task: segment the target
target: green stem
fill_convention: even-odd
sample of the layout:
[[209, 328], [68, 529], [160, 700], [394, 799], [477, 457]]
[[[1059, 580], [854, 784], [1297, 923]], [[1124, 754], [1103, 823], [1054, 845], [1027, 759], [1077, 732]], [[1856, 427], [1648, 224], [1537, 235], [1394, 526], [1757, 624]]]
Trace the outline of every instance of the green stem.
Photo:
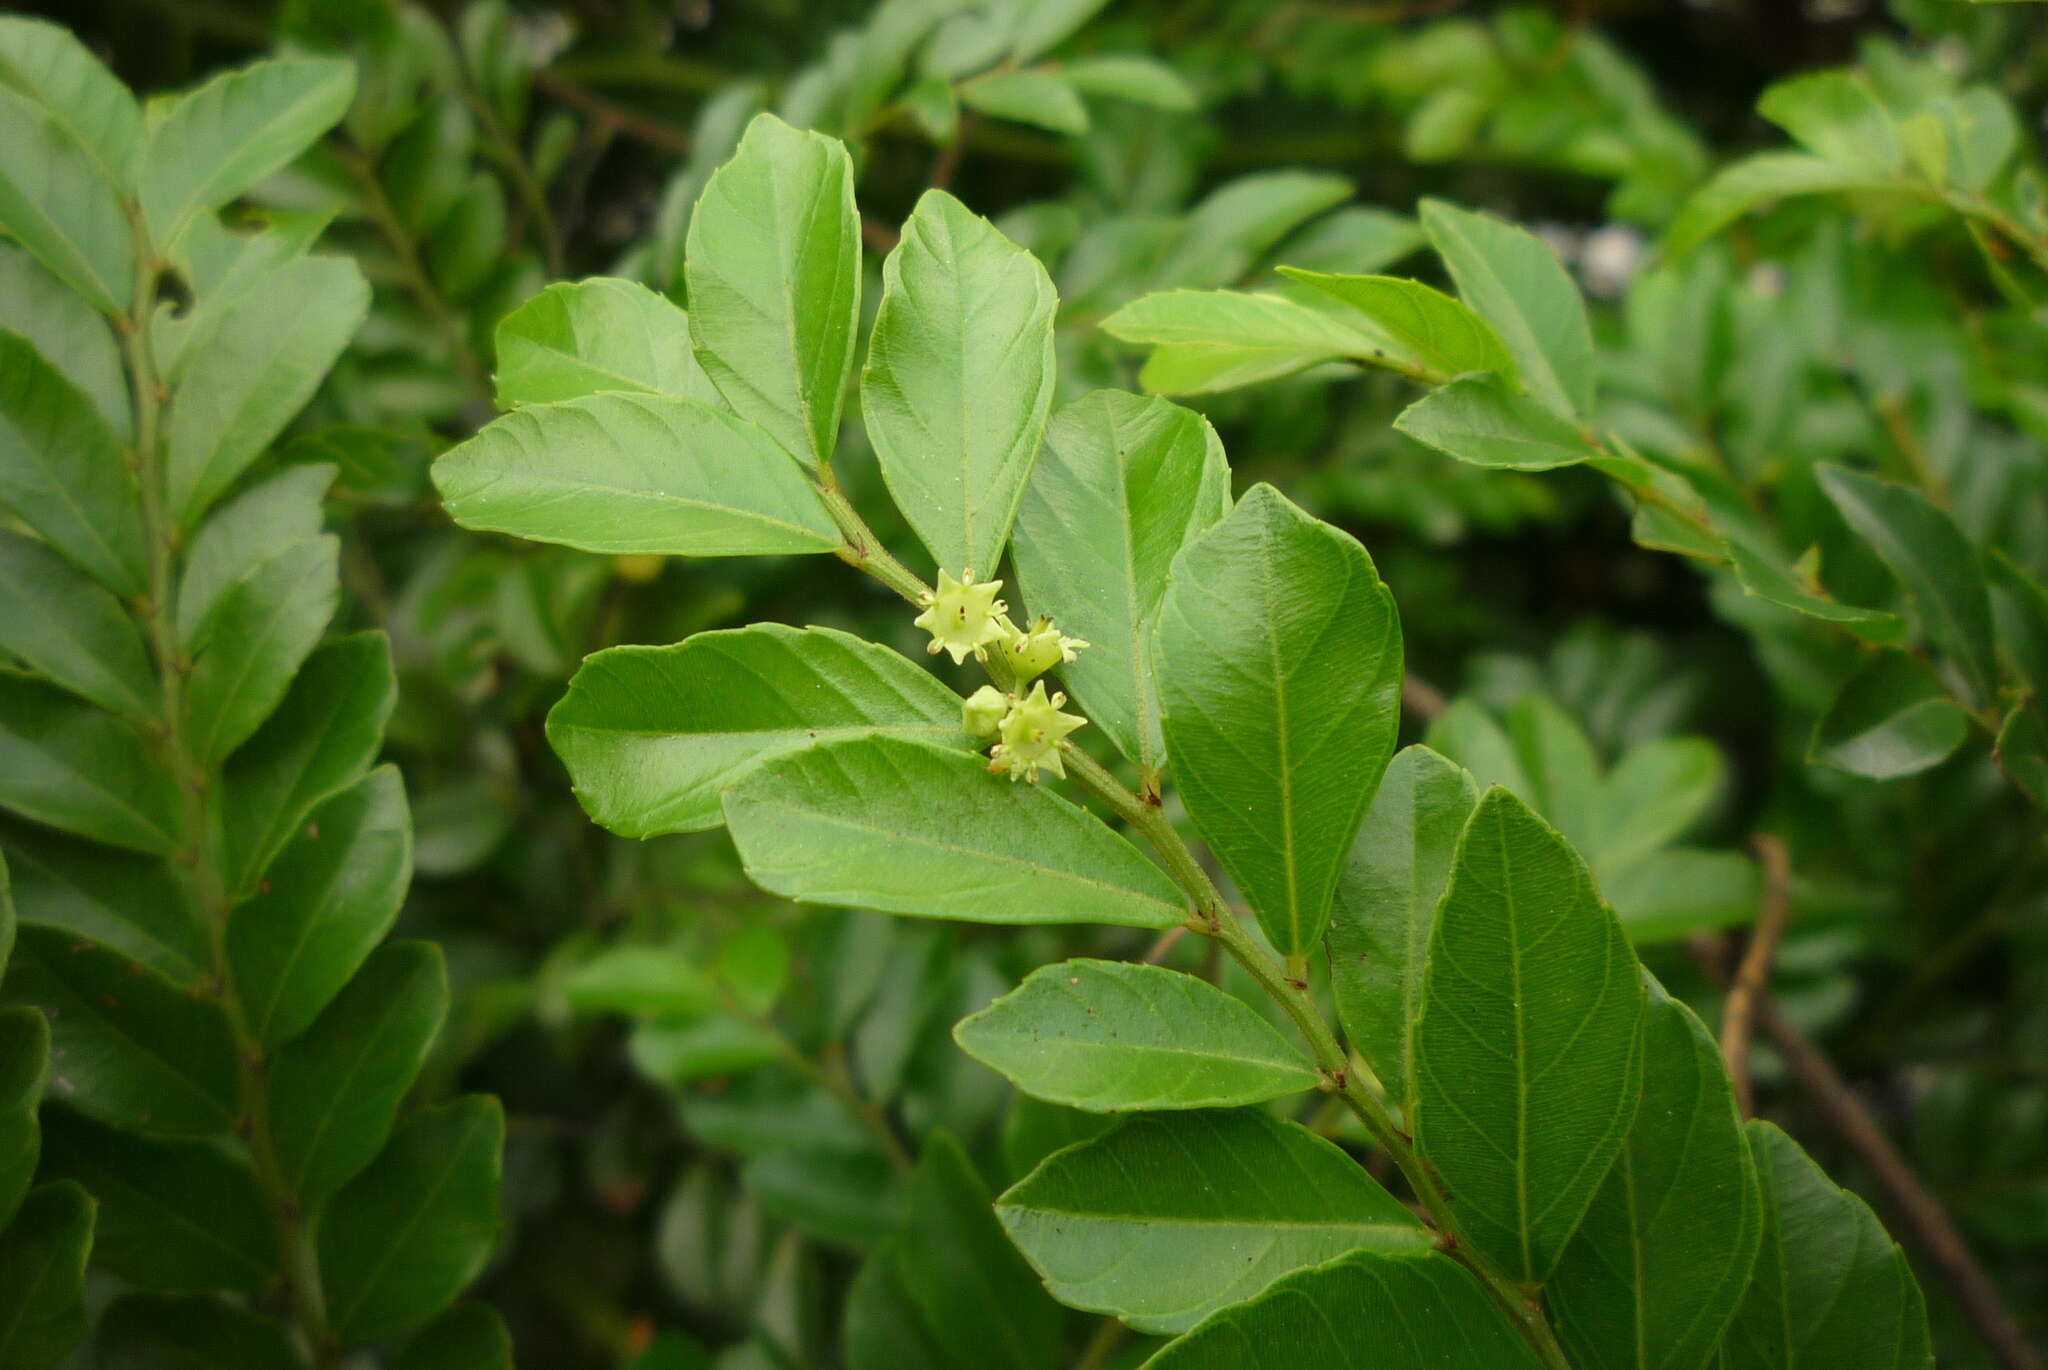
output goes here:
[[828, 469], [820, 469], [814, 476], [814, 485], [845, 539], [835, 553], [846, 563], [876, 578], [914, 605], [924, 607], [932, 591], [919, 578], [888, 552], [839, 488]]
[[312, 1352], [314, 1370], [331, 1370], [340, 1356], [329, 1326], [316, 1250], [298, 1198], [284, 1174], [270, 1122], [266, 1056], [236, 992], [226, 938], [234, 901], [216, 863], [211, 800], [217, 779], [193, 752], [184, 729], [184, 683], [191, 664], [183, 655], [171, 613], [180, 533], [167, 508], [159, 432], [165, 389], [155, 364], [150, 329], [160, 267], [139, 212], [130, 206], [136, 265], [130, 313], [117, 319], [133, 396], [136, 441], [134, 463], [149, 554], [149, 585], [146, 600], [140, 607], [160, 679], [161, 736], [180, 795], [181, 848], [177, 861], [208, 926], [212, 983], [234, 1037], [238, 1069], [238, 1132], [247, 1146], [254, 1175], [268, 1203], [284, 1266], [283, 1276], [294, 1317]]

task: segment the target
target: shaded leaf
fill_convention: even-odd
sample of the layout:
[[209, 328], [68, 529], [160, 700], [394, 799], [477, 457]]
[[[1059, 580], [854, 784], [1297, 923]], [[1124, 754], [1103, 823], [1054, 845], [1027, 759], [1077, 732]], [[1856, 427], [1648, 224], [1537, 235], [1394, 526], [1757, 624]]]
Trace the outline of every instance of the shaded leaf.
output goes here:
[[464, 1303], [450, 1309], [409, 1341], [394, 1363], [393, 1370], [513, 1370], [513, 1350], [510, 1335], [496, 1311], [483, 1303]]
[[0, 670], [0, 802], [27, 817], [82, 836], [152, 854], [168, 854], [178, 847], [178, 798], [170, 777], [137, 729], [31, 677]]
[[1074, 88], [1057, 72], [1044, 69], [999, 69], [959, 85], [958, 96], [964, 105], [992, 117], [1033, 125], [1057, 133], [1076, 135], [1085, 134], [1090, 126], [1087, 110]]
[[37, 1109], [42, 1097], [50, 1043], [48, 1026], [38, 1011], [24, 1006], [0, 1007], [0, 1232], [4, 1230], [27, 1191], [36, 1170], [41, 1141]]
[[104, 1370], [289, 1370], [302, 1364], [288, 1332], [276, 1321], [202, 1295], [127, 1294], [110, 1305], [100, 1319], [95, 1338], [96, 1364]]
[[12, 870], [15, 897], [22, 922], [60, 929], [138, 961], [182, 986], [198, 984], [211, 960], [207, 930], [190, 892], [165, 859], [122, 851], [25, 823], [0, 822], [0, 841]]
[[1838, 163], [1802, 152], [1780, 152], [1755, 155], [1725, 167], [1691, 196], [1666, 230], [1662, 248], [1667, 258], [1676, 258], [1688, 252], [1742, 216], [1772, 201], [1813, 194], [1897, 188], [1892, 179], [1859, 165]]
[[339, 601], [339, 540], [329, 534], [287, 547], [261, 564], [225, 592], [210, 620], [209, 644], [194, 657], [185, 692], [185, 732], [195, 759], [211, 769], [247, 739], [281, 701], [291, 680], [324, 631]]
[[133, 298], [133, 233], [115, 188], [106, 178], [101, 162], [78, 138], [67, 121], [5, 79], [0, 79], [0, 121], [10, 132], [0, 143], [0, 228], [19, 242], [50, 272], [105, 314], [124, 312]]
[[1490, 325], [1519, 363], [1520, 377], [1529, 394], [1553, 412], [1567, 418], [1592, 413], [1596, 370], [1591, 333], [1582, 297], [1553, 250], [1533, 233], [1489, 215], [1476, 213], [1436, 200], [1423, 200], [1419, 213], [1423, 228], [1446, 265], [1464, 302]]
[[1961, 745], [1969, 733], [1969, 717], [1920, 661], [1901, 651], [1876, 653], [1846, 681], [1817, 722], [1808, 749], [1808, 759], [1872, 779], [1885, 780], [1916, 774], [1941, 763]]
[[117, 438], [127, 441], [132, 425], [129, 393], [118, 346], [105, 318], [88, 301], [36, 263], [29, 254], [10, 243], [0, 242], [0, 327], [24, 337], [49, 365], [84, 395]]
[[86, 1261], [92, 1245], [93, 1202], [83, 1189], [71, 1182], [40, 1187], [25, 1199], [12, 1225], [0, 1234], [0, 1365], [40, 1370], [57, 1365], [86, 1333], [87, 1319], [83, 1299]]
[[116, 598], [41, 541], [0, 528], [0, 579], [10, 590], [0, 608], [0, 650], [19, 658], [39, 674], [96, 705], [134, 720], [146, 720], [158, 712], [156, 679], [139, 630]]
[[1531, 398], [1513, 393], [1492, 377], [1470, 376], [1457, 379], [1410, 405], [1396, 418], [1394, 426], [1410, 437], [1455, 458], [1481, 467], [1538, 472], [1584, 462], [1599, 455], [1581, 430]]

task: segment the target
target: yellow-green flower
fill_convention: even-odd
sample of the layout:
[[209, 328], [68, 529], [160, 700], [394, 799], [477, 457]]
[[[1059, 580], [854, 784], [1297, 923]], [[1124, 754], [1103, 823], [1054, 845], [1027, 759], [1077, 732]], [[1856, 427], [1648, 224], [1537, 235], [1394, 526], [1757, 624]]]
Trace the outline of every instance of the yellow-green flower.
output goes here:
[[1061, 753], [1071, 745], [1064, 739], [1086, 723], [1085, 717], [1059, 712], [1066, 699], [1065, 693], [1055, 693], [1048, 698], [1044, 682], [1038, 680], [1027, 697], [1014, 701], [999, 725], [1000, 742], [991, 751], [991, 772], [1007, 772], [1013, 782], [1021, 777], [1034, 784], [1041, 766], [1060, 778], [1066, 776]]
[[968, 736], [979, 741], [993, 740], [997, 735], [1001, 721], [1013, 704], [1011, 697], [989, 685], [984, 685], [962, 703], [962, 728]]
[[977, 583], [969, 570], [957, 581], [943, 569], [939, 572], [937, 591], [924, 593], [925, 609], [913, 622], [933, 636], [927, 649], [932, 655], [946, 650], [956, 665], [989, 644], [1001, 641], [1005, 635], [1001, 620], [1007, 606], [995, 597], [1003, 584], [1000, 580]]
[[1006, 648], [1019, 685], [1031, 680], [1056, 665], [1075, 662], [1078, 651], [1090, 645], [1087, 641], [1062, 634], [1055, 627], [1051, 618], [1041, 616], [1028, 631], [1015, 635]]

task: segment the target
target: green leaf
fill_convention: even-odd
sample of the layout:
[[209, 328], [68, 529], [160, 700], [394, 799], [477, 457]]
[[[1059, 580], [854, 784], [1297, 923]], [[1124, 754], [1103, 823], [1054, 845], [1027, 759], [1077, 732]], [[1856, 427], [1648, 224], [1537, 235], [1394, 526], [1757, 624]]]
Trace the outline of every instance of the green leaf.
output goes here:
[[118, 439], [127, 441], [132, 427], [129, 393], [118, 346], [105, 318], [91, 304], [36, 263], [30, 255], [10, 243], [0, 242], [0, 327], [21, 336], [90, 403]]
[[95, 1337], [96, 1365], [103, 1370], [286, 1370], [301, 1363], [290, 1336], [279, 1322], [202, 1295], [126, 1294], [110, 1305], [100, 1319]]
[[308, 1028], [387, 932], [404, 898], [412, 870], [412, 835], [403, 785], [395, 768], [385, 765], [319, 806], [266, 872], [263, 891], [234, 910], [227, 927], [227, 949], [250, 1032], [266, 1046], [276, 1046]]
[[278, 1271], [278, 1250], [269, 1206], [247, 1164], [209, 1142], [141, 1138], [104, 1127], [60, 1110], [52, 1110], [46, 1121], [47, 1169], [53, 1177], [75, 1180], [92, 1193], [98, 1205], [94, 1261], [138, 1287], [163, 1290], [227, 1289], [254, 1293], [267, 1287]]
[[483, 1303], [466, 1303], [451, 1308], [409, 1341], [394, 1363], [394, 1370], [512, 1370], [514, 1362], [510, 1335], [496, 1311]]
[[1160, 869], [1090, 814], [1047, 790], [997, 779], [978, 756], [905, 738], [872, 735], [834, 741], [771, 759], [724, 793], [725, 815], [749, 878], [765, 889], [800, 901], [868, 908], [914, 916], [1001, 923], [1088, 922], [1162, 929], [1185, 921], [1186, 902]]
[[1070, 88], [1086, 96], [1116, 99], [1174, 112], [1189, 112], [1198, 108], [1198, 95], [1169, 65], [1144, 57], [1112, 54], [1084, 58], [1061, 65], [1060, 73]]
[[585, 1013], [612, 1012], [682, 1021], [697, 1019], [720, 1007], [717, 984], [693, 959], [662, 947], [635, 943], [612, 946], [567, 971], [559, 983], [560, 994], [571, 1009]]
[[1053, 48], [1105, 7], [1107, 0], [1029, 0], [1029, 3], [1006, 4], [997, 8], [1007, 11], [1010, 36], [1009, 58], [1016, 63], [1029, 62]]
[[1344, 1151], [1307, 1130], [1252, 1109], [1162, 1116], [1140, 1115], [1105, 1136], [1059, 1151], [998, 1200], [997, 1211], [1007, 1230], [1058, 1299], [1072, 1306], [1115, 1315], [1139, 1331], [1182, 1332], [1217, 1310], [1252, 1297], [1282, 1276], [1358, 1249], [1415, 1257], [1431, 1251], [1435, 1238]]
[[314, 806], [356, 781], [375, 759], [397, 693], [389, 643], [382, 632], [362, 632], [328, 642], [308, 656], [282, 701], [256, 733], [230, 757], [223, 774], [221, 800], [224, 861], [231, 891], [249, 894], [269, 864]]
[[1923, 1297], [1901, 1252], [1863, 1201], [1835, 1185], [1792, 1140], [1772, 1124], [1757, 1119], [1746, 1126], [1763, 1198], [1763, 1238], [1745, 1297], [1722, 1342], [1720, 1364], [1730, 1370], [1774, 1370], [1790, 1363], [1804, 1370], [1928, 1370], [1932, 1363]]
[[1419, 282], [1387, 276], [1326, 274], [1280, 266], [1283, 276], [1320, 291], [1360, 312], [1394, 340], [1403, 358], [1446, 379], [1470, 371], [1491, 372], [1511, 389], [1519, 383], [1517, 362], [1490, 325], [1465, 304]]
[[1758, 154], [1725, 167], [1693, 194], [1667, 228], [1661, 249], [1668, 260], [1681, 257], [1747, 213], [1769, 202], [1813, 194], [1898, 189], [1898, 182], [1859, 165], [1839, 163], [1798, 151]]
[[0, 840], [11, 866], [20, 921], [60, 929], [145, 964], [177, 984], [190, 987], [199, 983], [212, 959], [205, 925], [190, 892], [164, 859], [116, 850], [22, 822], [0, 822]]
[[1226, 518], [1187, 546], [1175, 559], [1158, 627], [1158, 673], [1165, 737], [1189, 816], [1259, 916], [1268, 937], [1284, 956], [1305, 956], [1320, 941], [1345, 855], [1393, 748], [1398, 726], [1403, 654], [1395, 603], [1364, 548], [1347, 534], [1306, 514], [1267, 484], [1255, 486]]
[[789, 1147], [750, 1158], [741, 1172], [742, 1183], [769, 1216], [786, 1220], [809, 1237], [861, 1251], [885, 1240], [901, 1226], [902, 1195], [889, 1161], [877, 1151], [843, 1152], [829, 1149]]
[[1198, 978], [1157, 966], [1078, 958], [1038, 969], [1016, 989], [954, 1026], [953, 1037], [963, 1050], [1033, 1096], [1093, 1112], [1235, 1107], [1314, 1089], [1320, 1078], [1305, 1056], [1250, 1006]]
[[684, 397], [719, 408], [725, 403], [692, 354], [688, 315], [665, 298], [630, 280], [594, 278], [578, 282], [557, 282], [533, 297], [498, 323], [496, 389], [499, 404], [506, 407], [574, 399], [604, 391], [648, 392]]
[[1596, 368], [1591, 333], [1582, 296], [1552, 249], [1540, 238], [1500, 219], [1435, 200], [1423, 200], [1419, 216], [1430, 241], [1442, 257], [1465, 303], [1488, 322], [1518, 361], [1521, 380], [1530, 395], [1557, 414], [1568, 418], [1588, 416], [1593, 408]]
[[400, 1104], [420, 1071], [447, 1011], [449, 990], [442, 954], [433, 942], [405, 941], [380, 946], [312, 1024], [277, 1052], [269, 1067], [272, 1130], [282, 1177], [303, 1206], [314, 1209], [373, 1159], [388, 1137]]
[[962, 104], [991, 117], [1033, 125], [1053, 132], [1077, 136], [1088, 132], [1090, 123], [1086, 107], [1075, 90], [1060, 73], [1045, 69], [1000, 69], [961, 84], [957, 89]]
[[2008, 712], [1995, 738], [1994, 756], [2006, 776], [2038, 805], [2048, 805], [2048, 722], [2044, 722], [2043, 707], [2037, 698], [2030, 703], [2015, 704]]
[[1903, 165], [1904, 153], [1887, 110], [1866, 76], [1854, 71], [1839, 70], [1810, 73], [1779, 82], [1767, 89], [1757, 104], [1758, 112], [1787, 131], [1810, 151], [1830, 162], [1859, 167], [1874, 173], [1896, 173]]
[[156, 680], [139, 629], [116, 598], [39, 540], [0, 528], [0, 579], [11, 591], [0, 607], [0, 650], [12, 654], [44, 677], [94, 704], [137, 721], [150, 719], [158, 713]]
[[4, 971], [8, 959], [12, 953], [17, 930], [17, 918], [13, 895], [12, 875], [8, 860], [6, 848], [0, 848], [0, 971]]
[[716, 1015], [684, 1023], [644, 1022], [637, 1026], [628, 1043], [628, 1054], [634, 1065], [649, 1079], [671, 1088], [709, 1077], [734, 1075], [784, 1059], [785, 1048], [779, 1039], [764, 1028], [729, 1015]]
[[760, 427], [693, 400], [664, 396], [606, 393], [554, 404], [529, 405], [503, 417], [435, 461], [432, 474], [452, 517], [464, 526], [605, 553], [720, 556], [829, 552], [841, 541], [836, 527], [799, 467]]
[[1724, 787], [1726, 769], [1719, 749], [1703, 738], [1668, 737], [1655, 739], [1630, 749], [1601, 782], [1588, 849], [1595, 868], [1618, 867], [1643, 858], [1683, 835], [1707, 810]]
[[47, 1370], [61, 1362], [87, 1331], [87, 1318], [83, 1300], [86, 1261], [92, 1245], [94, 1201], [74, 1183], [57, 1183], [37, 1189], [24, 1201], [13, 1224], [0, 1234], [0, 1365], [28, 1370]]
[[79, 148], [94, 160], [109, 187], [125, 195], [133, 190], [143, 135], [142, 114], [133, 95], [67, 28], [44, 20], [22, 16], [0, 16], [0, 84], [34, 101], [69, 133]]
[[751, 120], [732, 159], [713, 174], [691, 213], [684, 267], [696, 360], [738, 415], [758, 425], [798, 461], [822, 467], [832, 456], [853, 358], [861, 289], [859, 225], [850, 157], [837, 139], [795, 129], [769, 113]]
[[862, 413], [885, 481], [898, 506], [942, 569], [995, 573], [1042, 442], [1056, 377], [1052, 327], [1057, 299], [1050, 280], [1035, 258], [944, 191], [931, 189], [920, 199], [883, 267], [884, 284], [862, 377]]
[[1738, 852], [1675, 847], [1600, 874], [1601, 883], [1632, 941], [1639, 946], [1747, 923], [1754, 919], [1761, 881], [1755, 864]]
[[1791, 570], [1729, 529], [1726, 544], [1736, 576], [1746, 594], [1825, 622], [1835, 623], [1871, 643], [1894, 644], [1904, 635], [1906, 624], [1898, 614], [1844, 604], [1827, 596], [1819, 586], [1802, 584]]
[[476, 1277], [495, 1247], [501, 1227], [498, 1195], [504, 1134], [504, 1111], [494, 1098], [471, 1096], [413, 1115], [398, 1130], [375, 1162], [334, 1196], [319, 1227], [318, 1250], [335, 1335], [350, 1342], [380, 1339], [421, 1326], [442, 1310]]
[[1268, 378], [1334, 359], [1375, 360], [1396, 349], [1396, 343], [1365, 316], [1354, 311], [1315, 308], [1290, 296], [1225, 290], [1173, 290], [1146, 295], [1123, 306], [1101, 322], [1103, 330], [1124, 341], [1161, 345], [1174, 360], [1173, 374], [1189, 373], [1206, 358], [1201, 385], [1157, 385], [1148, 365], [1146, 388], [1170, 393], [1227, 388], [1216, 381], [1218, 372]]
[[153, 854], [167, 854], [178, 848], [176, 788], [140, 734], [128, 724], [30, 677], [0, 670], [0, 803], [34, 820], [96, 840]]
[[1438, 903], [1448, 882], [1458, 841], [1479, 798], [1478, 786], [1461, 767], [1425, 746], [1406, 747], [1393, 758], [1369, 807], [1338, 883], [1327, 936], [1331, 979], [1338, 1014], [1351, 1047], [1365, 1059], [1394, 1100], [1407, 1109], [1413, 1100], [1413, 1033], [1421, 1010], [1425, 974]]
[[1698, 1370], [1707, 1363], [1748, 1282], [1761, 1234], [1761, 1202], [1749, 1150], [1717, 1044], [1691, 1010], [1650, 981], [1644, 1021], [1644, 1094], [1635, 1125], [1545, 1292], [1564, 1343], [1582, 1370]]
[[339, 597], [339, 539], [328, 535], [294, 545], [267, 560], [225, 593], [212, 619], [208, 646], [194, 658], [185, 700], [185, 730], [196, 759], [208, 767], [217, 764], [249, 737], [280, 702], [297, 670], [317, 642], [335, 610]]
[[1963, 675], [1976, 702], [1982, 704], [1995, 698], [1998, 675], [1988, 589], [1979, 555], [1952, 518], [1916, 490], [1825, 462], [1814, 467], [1817, 481], [1851, 527], [1874, 547], [1912, 597], [1928, 636]]
[[1089, 718], [1125, 755], [1156, 775], [1166, 764], [1152, 640], [1173, 559], [1185, 544], [1224, 517], [1230, 505], [1230, 474], [1219, 439], [1203, 416], [1163, 400], [1103, 389], [1064, 407], [1051, 420], [1042, 454], [1019, 509], [1013, 553], [1024, 600], [1034, 614], [1050, 614], [1064, 632], [1093, 644], [1059, 672]]
[[51, 546], [114, 593], [125, 598], [141, 594], [148, 580], [139, 491], [119, 440], [87, 399], [18, 335], [0, 329], [0, 503], [45, 538]]
[[19, 241], [44, 267], [104, 314], [121, 313], [128, 307], [134, 293], [133, 232], [115, 187], [107, 181], [101, 163], [73, 132], [68, 122], [0, 77], [0, 124], [10, 131], [0, 142], [0, 230]]
[[[1548, 1279], [1629, 1133], [1642, 1085], [1643, 984], [1625, 936], [1575, 851], [1511, 793], [1488, 790], [1467, 824], [1439, 910], [1414, 1046], [1416, 1100], [1412, 1122], [1419, 1154], [1441, 1178], [1462, 1238], [1519, 1283], [1538, 1284]], [[1569, 1109], [1548, 1106], [1554, 1099], [1570, 1099]]]
[[205, 1136], [227, 1131], [238, 1112], [237, 1060], [231, 1029], [216, 1002], [195, 997], [142, 966], [56, 929], [24, 926], [6, 975], [4, 999], [38, 1007], [51, 1026], [53, 1062], [52, 1096], [111, 1126], [169, 1136]]
[[1919, 660], [1904, 652], [1890, 651], [1875, 654], [1845, 681], [1818, 721], [1808, 747], [1808, 759], [1874, 780], [1888, 780], [1916, 774], [1941, 763], [1961, 745], [1969, 733], [1970, 718]]
[[906, 1195], [904, 1228], [864, 1263], [848, 1296], [844, 1332], [848, 1370], [950, 1370], [967, 1364], [997, 1370], [1050, 1370], [1057, 1360], [1062, 1317], [991, 1214], [987, 1190], [956, 1141], [942, 1131], [929, 1136]]
[[1363, 1250], [1276, 1282], [1257, 1299], [1220, 1311], [1147, 1362], [1148, 1370], [1302, 1370], [1306, 1367], [1456, 1367], [1460, 1370], [1533, 1370], [1542, 1364], [1501, 1314], [1499, 1306], [1470, 1273], [1448, 1257], [1432, 1254], [1414, 1258], [1395, 1258]]
[[1410, 405], [1395, 419], [1394, 427], [1412, 438], [1450, 456], [1480, 467], [1526, 471], [1543, 471], [1584, 462], [1599, 455], [1580, 429], [1531, 398], [1516, 394], [1489, 376], [1469, 376], [1457, 379]]
[[247, 489], [211, 513], [185, 547], [174, 612], [179, 646], [187, 655], [195, 655], [209, 647], [224, 600], [275, 556], [318, 537], [323, 525], [323, 502], [336, 474], [335, 466], [321, 463], [291, 467]]
[[626, 646], [588, 657], [548, 719], [547, 736], [569, 771], [579, 799], [594, 821], [623, 836], [640, 837], [714, 827], [723, 822], [719, 794], [763, 761], [822, 741], [872, 731], [942, 744], [964, 746], [960, 700], [927, 672], [888, 649], [834, 629], [760, 624], [701, 634], [667, 647]]
[[171, 406], [165, 433], [169, 511], [182, 528], [190, 528], [303, 408], [366, 317], [371, 289], [352, 259], [301, 255], [279, 264], [225, 306], [205, 345], [190, 359]]
[[152, 241], [160, 253], [170, 252], [195, 216], [220, 207], [291, 162], [344, 115], [355, 93], [355, 64], [339, 59], [302, 58], [262, 61], [218, 77], [175, 99], [151, 125], [142, 164], [140, 198]]
[[36, 1170], [41, 1141], [37, 1108], [42, 1097], [50, 1043], [48, 1026], [36, 1009], [20, 1006], [0, 1007], [0, 1232], [4, 1230], [26, 1193]]

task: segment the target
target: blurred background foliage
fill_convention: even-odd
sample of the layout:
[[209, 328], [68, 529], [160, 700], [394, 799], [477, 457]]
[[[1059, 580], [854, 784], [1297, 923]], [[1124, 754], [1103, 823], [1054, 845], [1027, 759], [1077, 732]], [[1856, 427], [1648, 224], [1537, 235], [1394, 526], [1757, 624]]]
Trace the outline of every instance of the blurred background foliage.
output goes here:
[[[261, 192], [254, 212], [357, 255], [378, 289], [372, 316], [282, 455], [341, 462], [337, 502], [353, 622], [390, 630], [403, 678], [389, 745], [414, 795], [419, 878], [402, 929], [446, 945], [458, 1003], [424, 1090], [490, 1089], [508, 1104], [507, 1244], [481, 1290], [510, 1320], [525, 1363], [553, 1367], [837, 1364], [839, 1308], [858, 1253], [890, 1228], [900, 1197], [890, 1154], [945, 1126], [998, 1185], [1100, 1121], [1020, 1099], [951, 1045], [949, 1026], [1049, 959], [1146, 952], [1122, 930], [982, 929], [795, 908], [744, 884], [723, 833], [627, 843], [586, 821], [544, 736], [544, 716], [587, 651], [764, 619], [843, 626], [907, 649], [915, 637], [900, 607], [828, 561], [610, 559], [467, 534], [446, 523], [425, 480], [428, 458], [488, 418], [497, 323], [551, 280], [622, 274], [675, 294], [692, 199], [758, 108], [838, 134], [855, 148], [872, 274], [921, 189], [943, 183], [1047, 260], [1061, 291], [1062, 400], [1103, 384], [1136, 389], [1143, 356], [1096, 325], [1148, 290], [1274, 284], [1270, 265], [1442, 276], [1411, 216], [1424, 195], [1493, 210], [1544, 233], [1595, 302], [1608, 425], [1645, 448], [1719, 445], [1744, 479], [1777, 483], [1782, 452], [1933, 472], [1964, 528], [2038, 578], [2048, 566], [2048, 332], [2001, 299], [1961, 229], [1919, 215], [1804, 202], [1654, 271], [1657, 236], [1714, 169], [1784, 138], [1754, 111], [1759, 93], [1787, 74], [1856, 62], [1888, 91], [1992, 85], [2038, 142], [2048, 70], [2043, 7], [1930, 0], [1581, 0], [1543, 5], [1421, 0], [1057, 0], [991, 8], [932, 0], [575, 0], [457, 5], [355, 0], [66, 0], [46, 6], [141, 91], [170, 89], [277, 47], [354, 55], [362, 88], [342, 133]], [[1711, 1014], [1715, 994], [1685, 948], [1749, 921], [1765, 891], [1749, 838], [1773, 832], [1789, 852], [1791, 915], [1774, 991], [1917, 1165], [2039, 1338], [2048, 1306], [2048, 886], [2040, 812], [1999, 777], [1982, 742], [1890, 783], [1807, 763], [1808, 737], [1859, 648], [1632, 539], [1628, 511], [1597, 474], [1489, 472], [1454, 463], [1391, 429], [1409, 389], [1392, 375], [1331, 367], [1202, 399], [1244, 481], [1267, 480], [1364, 539], [1400, 602], [1412, 670], [1411, 728], [1486, 777], [1564, 752], [1589, 757], [1613, 806], [1674, 804], [1677, 818], [1600, 869], [1659, 973]], [[1854, 604], [1881, 599], [1888, 578], [1791, 479], [1771, 486], [1781, 519], [1824, 547], [1833, 590]], [[1852, 1186], [1871, 1178], [1767, 1048], [1757, 1063], [1760, 1102]], [[1991, 1364], [1913, 1241], [1947, 1367]], [[874, 481], [852, 434], [845, 478]]]

